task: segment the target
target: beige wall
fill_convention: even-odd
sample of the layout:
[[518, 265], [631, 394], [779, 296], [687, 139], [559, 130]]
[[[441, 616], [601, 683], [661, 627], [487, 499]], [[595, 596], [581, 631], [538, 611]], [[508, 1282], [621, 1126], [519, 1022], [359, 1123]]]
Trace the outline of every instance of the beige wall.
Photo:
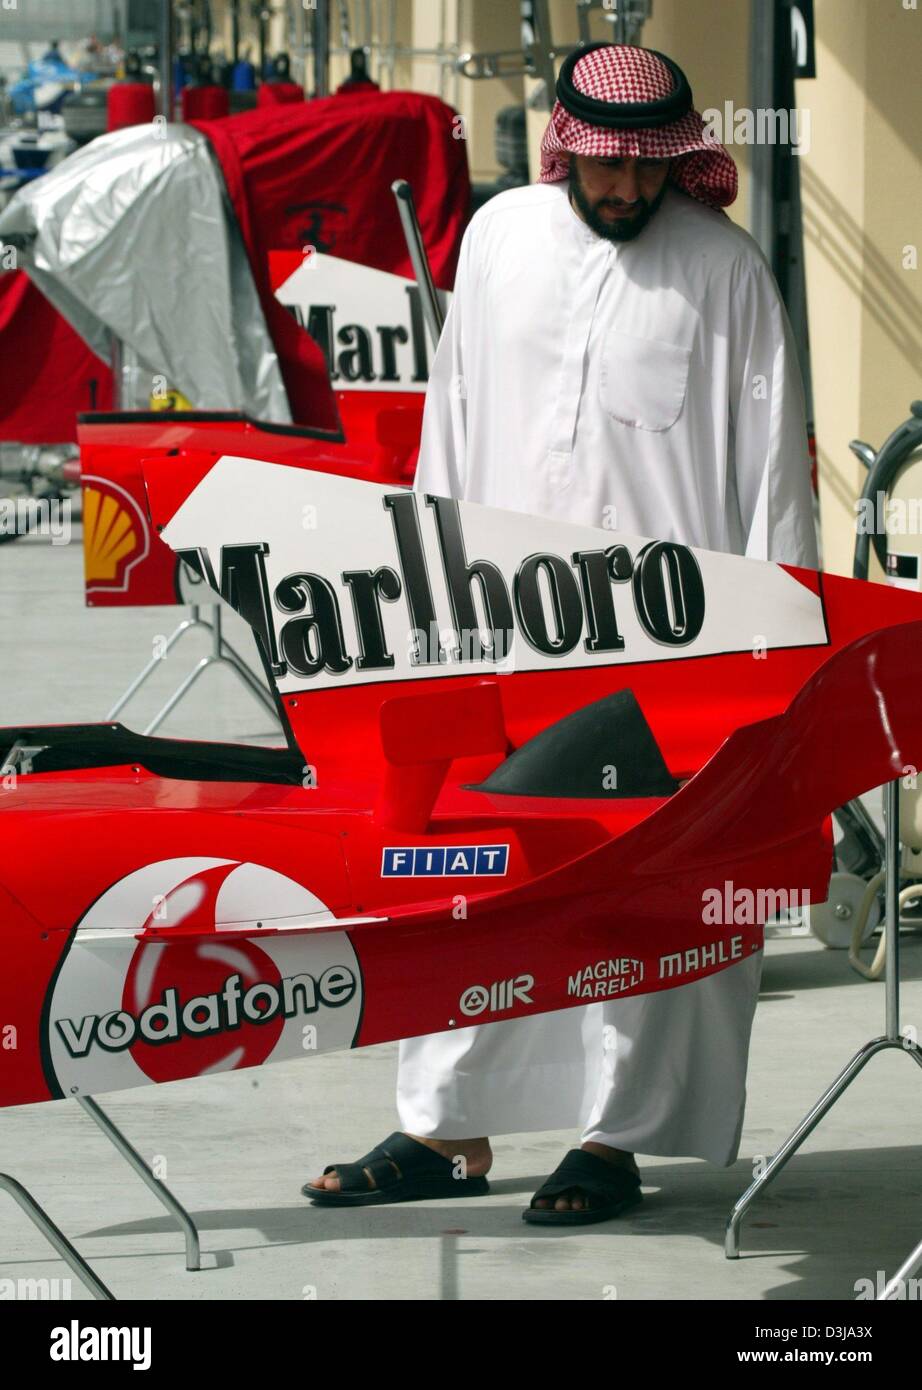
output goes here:
[[826, 569], [849, 573], [854, 543], [854, 501], [863, 484], [864, 470], [847, 449], [848, 439], [861, 436], [876, 447], [908, 413], [909, 401], [922, 396], [922, 270], [903, 267], [904, 247], [922, 248], [922, 9], [904, 9], [901, 0], [817, 0], [817, 81], [799, 84], [812, 112], [812, 148], [802, 165], [812, 359]]
[[[471, 175], [474, 180], [491, 181], [500, 173], [495, 157], [495, 121], [497, 112], [504, 106], [521, 104], [524, 98], [523, 77], [471, 80], [461, 77], [458, 83], [458, 106], [464, 117], [469, 142], [468, 149]], [[495, 52], [517, 49], [520, 44], [518, 4], [485, 3], [481, 0], [461, 0], [459, 11], [459, 43], [462, 52]]]
[[[691, 84], [696, 110], [714, 108], [723, 111], [725, 102], [731, 101], [735, 109], [750, 106], [749, 48], [750, 30], [748, 0], [659, 0], [654, 0], [652, 18], [645, 24], [642, 39], [644, 45], [666, 53], [683, 68]], [[734, 144], [730, 149], [739, 170], [739, 194], [727, 213], [741, 225], [748, 228], [750, 223], [749, 146]]]

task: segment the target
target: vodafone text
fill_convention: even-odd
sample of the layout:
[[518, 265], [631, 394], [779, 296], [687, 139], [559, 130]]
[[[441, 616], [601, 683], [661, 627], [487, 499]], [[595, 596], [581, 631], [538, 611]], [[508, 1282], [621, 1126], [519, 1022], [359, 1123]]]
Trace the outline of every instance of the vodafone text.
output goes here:
[[227, 1032], [248, 1023], [261, 1024], [280, 1014], [285, 1018], [316, 1013], [321, 1007], [336, 1008], [348, 1003], [357, 990], [357, 979], [347, 966], [335, 965], [327, 968], [316, 981], [309, 973], [283, 978], [277, 983], [261, 981], [244, 990], [239, 973], [227, 977], [221, 990], [193, 997], [183, 1002], [176, 987], [164, 990], [160, 999], [136, 1015], [124, 1009], [102, 1015], [88, 1015], [79, 1022], [65, 1018], [55, 1019], [55, 1026], [72, 1057], [85, 1057], [93, 1044], [115, 1053], [129, 1048], [138, 1040], [157, 1044], [177, 1041], [183, 1036], [198, 1036]]

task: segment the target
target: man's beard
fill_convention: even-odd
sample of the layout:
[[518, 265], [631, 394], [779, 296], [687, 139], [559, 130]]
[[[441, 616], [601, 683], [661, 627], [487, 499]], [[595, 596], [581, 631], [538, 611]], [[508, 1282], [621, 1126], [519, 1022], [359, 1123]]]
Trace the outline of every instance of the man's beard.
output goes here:
[[602, 200], [594, 205], [590, 202], [580, 181], [575, 160], [571, 159], [569, 178], [570, 196], [586, 223], [597, 235], [614, 242], [628, 241], [636, 238], [651, 219], [659, 207], [665, 194], [669, 179], [665, 180], [658, 194], [651, 203], [640, 196], [638, 209], [635, 215], [610, 221], [606, 220], [595, 210], [610, 200]]

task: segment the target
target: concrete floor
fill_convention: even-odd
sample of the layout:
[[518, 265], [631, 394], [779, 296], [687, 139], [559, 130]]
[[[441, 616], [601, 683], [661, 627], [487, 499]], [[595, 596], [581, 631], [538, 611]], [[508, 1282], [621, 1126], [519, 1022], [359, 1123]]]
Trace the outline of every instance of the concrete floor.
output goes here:
[[[757, 1207], [743, 1230], [743, 1259], [728, 1262], [721, 1253], [725, 1218], [762, 1156], [772, 1153], [862, 1042], [883, 1032], [883, 986], [859, 981], [844, 956], [803, 937], [769, 941], [752, 1045], [748, 1111], [738, 1163], [724, 1171], [696, 1161], [642, 1160], [646, 1202], [628, 1219], [570, 1232], [545, 1232], [523, 1225], [519, 1215], [535, 1188], [575, 1140], [569, 1132], [499, 1138], [489, 1198], [341, 1211], [312, 1209], [298, 1192], [302, 1183], [335, 1159], [353, 1159], [393, 1129], [394, 1045], [114, 1095], [105, 1108], [197, 1219], [205, 1253], [202, 1273], [184, 1272], [181, 1238], [165, 1213], [79, 1108], [69, 1102], [7, 1110], [0, 1119], [0, 1169], [23, 1179], [118, 1297], [165, 1299], [623, 1299], [852, 1300], [856, 1281], [894, 1268], [922, 1236], [922, 1078], [910, 1058], [890, 1052], [876, 1058]], [[30, 539], [0, 548], [0, 724], [104, 718], [110, 703], [149, 656], [154, 635], [168, 633], [178, 609], [87, 611], [83, 605], [79, 527], [68, 546]], [[163, 730], [186, 736], [257, 738], [271, 733], [267, 718], [228, 674], [211, 671]], [[13, 1203], [0, 1195], [0, 1280], [68, 1278], [68, 1272]], [[171, 654], [124, 721], [139, 729], [208, 644], [200, 633]], [[902, 1023], [922, 1030], [922, 939], [905, 937]], [[88, 1297], [73, 1279], [72, 1297]]]

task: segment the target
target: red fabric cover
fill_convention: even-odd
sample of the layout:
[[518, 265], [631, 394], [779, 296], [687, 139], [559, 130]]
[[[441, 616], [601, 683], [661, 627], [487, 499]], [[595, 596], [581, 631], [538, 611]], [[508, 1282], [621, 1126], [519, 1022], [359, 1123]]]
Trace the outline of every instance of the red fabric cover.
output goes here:
[[109, 90], [107, 97], [107, 131], [112, 132], [129, 126], [142, 124], [153, 121], [156, 114], [156, 105], [152, 84], [139, 82], [124, 82], [113, 85]]
[[[295, 422], [334, 429], [340, 421], [321, 350], [273, 296], [268, 273], [268, 252], [313, 244], [323, 251], [394, 273], [413, 275], [390, 185], [395, 178], [406, 177], [412, 186], [437, 287], [451, 288], [470, 194], [465, 141], [453, 138], [453, 111], [435, 98], [417, 94], [360, 92], [290, 105], [273, 106], [200, 125], [218, 156], [247, 248], [267, 320], [280, 360]], [[23, 273], [0, 273], [0, 440], [28, 442], [64, 442], [76, 439], [76, 413], [92, 409], [91, 379], [98, 381], [95, 409], [112, 409], [112, 379], [109, 371]]]
[[305, 95], [303, 90], [297, 83], [280, 81], [263, 83], [257, 90], [257, 108], [269, 106], [296, 103], [305, 101]]
[[220, 162], [249, 256], [263, 308], [279, 357], [295, 423], [335, 428], [339, 420], [322, 351], [273, 296], [268, 274], [268, 252], [314, 246], [320, 251], [410, 278], [413, 273], [391, 187], [393, 180], [406, 177], [413, 189], [423, 237], [437, 287], [452, 287], [461, 235], [468, 213], [470, 190], [465, 141], [453, 138], [455, 111], [436, 98], [418, 93], [360, 91], [288, 105], [265, 107], [220, 121], [196, 123], [210, 141]]
[[[51, 443], [77, 441], [76, 413], [94, 408], [105, 411], [112, 408], [112, 378], [108, 367], [92, 352], [23, 272], [0, 273], [0, 394], [0, 441], [30, 443]], [[95, 402], [92, 381], [96, 381]]]
[[208, 85], [200, 87], [188, 86], [181, 90], [181, 107], [183, 122], [207, 121], [225, 118], [229, 115], [229, 94], [225, 88], [215, 85]]

